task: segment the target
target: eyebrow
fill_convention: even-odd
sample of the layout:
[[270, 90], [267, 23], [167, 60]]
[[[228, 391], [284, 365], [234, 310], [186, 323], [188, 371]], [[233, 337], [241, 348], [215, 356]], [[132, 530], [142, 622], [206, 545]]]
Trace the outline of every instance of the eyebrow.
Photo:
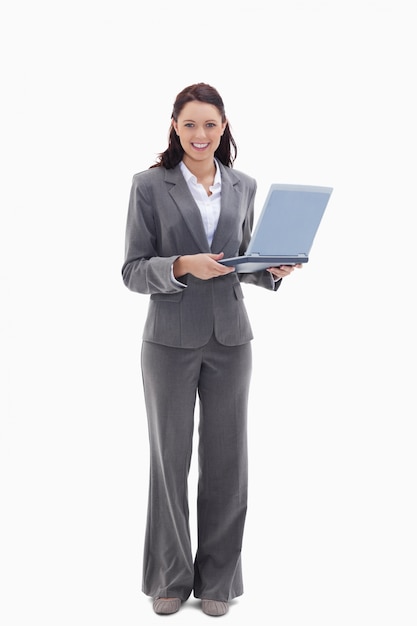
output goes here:
[[[195, 120], [191, 119], [187, 119], [183, 120], [183, 122], [195, 122]], [[214, 119], [209, 119], [204, 121], [207, 123], [208, 122], [214, 122], [218, 121]]]

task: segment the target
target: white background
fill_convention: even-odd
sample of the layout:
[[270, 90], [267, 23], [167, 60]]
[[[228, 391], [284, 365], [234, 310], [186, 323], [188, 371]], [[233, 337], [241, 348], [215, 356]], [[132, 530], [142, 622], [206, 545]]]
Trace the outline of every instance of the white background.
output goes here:
[[[127, 204], [132, 174], [148, 167], [165, 147], [173, 101], [182, 87], [200, 81], [212, 83], [222, 94], [239, 151], [235, 166], [258, 180], [258, 212], [271, 182], [326, 185], [335, 187], [307, 266], [289, 278], [276, 295], [247, 285], [244, 291], [255, 334], [250, 426], [250, 500], [243, 555], [245, 591], [223, 620], [289, 626], [416, 625], [416, 454], [414, 240], [416, 197], [416, 23], [412, 0], [286, 1], [137, 2], [17, 0], [3, 2], [0, 15], [1, 75], [1, 374], [0, 615], [3, 626], [41, 623], [45, 626], [157, 624], [158, 619], [140, 588], [148, 471], [147, 434], [141, 387], [139, 353], [147, 297], [129, 292], [121, 281]], [[179, 624], [207, 621], [193, 598], [171, 621]], [[193, 503], [195, 481], [189, 484]]]

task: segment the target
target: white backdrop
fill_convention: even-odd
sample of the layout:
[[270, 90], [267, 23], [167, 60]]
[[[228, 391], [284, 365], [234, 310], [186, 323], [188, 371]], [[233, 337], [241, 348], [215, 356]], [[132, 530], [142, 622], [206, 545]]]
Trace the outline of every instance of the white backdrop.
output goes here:
[[[244, 549], [245, 596], [237, 600], [224, 620], [289, 626], [416, 625], [416, 529], [415, 273], [413, 249], [416, 159], [415, 20], [412, 0], [320, 0], [176, 2], [19, 1], [2, 3], [0, 34], [2, 72], [1, 187], [1, 496], [0, 616], [4, 626], [23, 625], [35, 620], [45, 626], [156, 624], [149, 600], [139, 591], [148, 479], [147, 435], [138, 358], [147, 297], [129, 292], [121, 281], [127, 204], [132, 174], [148, 167], [166, 146], [172, 104], [179, 90], [196, 81], [210, 82], [221, 92], [239, 150], [235, 166], [258, 179], [258, 212], [271, 182], [327, 185], [335, 187], [307, 266], [289, 278], [276, 295], [246, 285], [245, 294], [255, 333], [250, 425], [250, 502]], [[196, 624], [208, 619], [191, 600], [172, 621]], [[190, 480], [192, 501], [196, 482]]]

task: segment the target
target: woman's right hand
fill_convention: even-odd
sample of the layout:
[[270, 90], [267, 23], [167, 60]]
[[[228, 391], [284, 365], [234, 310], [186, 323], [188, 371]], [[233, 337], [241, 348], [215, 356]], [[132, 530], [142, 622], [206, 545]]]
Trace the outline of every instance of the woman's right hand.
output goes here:
[[185, 255], [180, 257], [174, 262], [173, 267], [174, 277], [179, 278], [189, 273], [198, 278], [204, 280], [214, 278], [228, 274], [234, 271], [234, 267], [227, 267], [217, 262], [224, 257], [224, 252], [217, 254], [203, 253], [192, 255]]

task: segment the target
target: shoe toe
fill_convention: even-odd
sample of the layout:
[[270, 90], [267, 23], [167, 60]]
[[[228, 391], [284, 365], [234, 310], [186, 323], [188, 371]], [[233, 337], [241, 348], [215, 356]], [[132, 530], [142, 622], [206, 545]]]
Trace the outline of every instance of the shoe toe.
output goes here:
[[205, 614], [213, 616], [220, 616], [225, 615], [228, 611], [229, 606], [227, 602], [212, 600], [202, 599], [202, 609]]
[[177, 612], [180, 608], [181, 604], [181, 600], [178, 598], [165, 598], [167, 599], [159, 598], [155, 598], [153, 605], [154, 612], [158, 614], [171, 614]]

